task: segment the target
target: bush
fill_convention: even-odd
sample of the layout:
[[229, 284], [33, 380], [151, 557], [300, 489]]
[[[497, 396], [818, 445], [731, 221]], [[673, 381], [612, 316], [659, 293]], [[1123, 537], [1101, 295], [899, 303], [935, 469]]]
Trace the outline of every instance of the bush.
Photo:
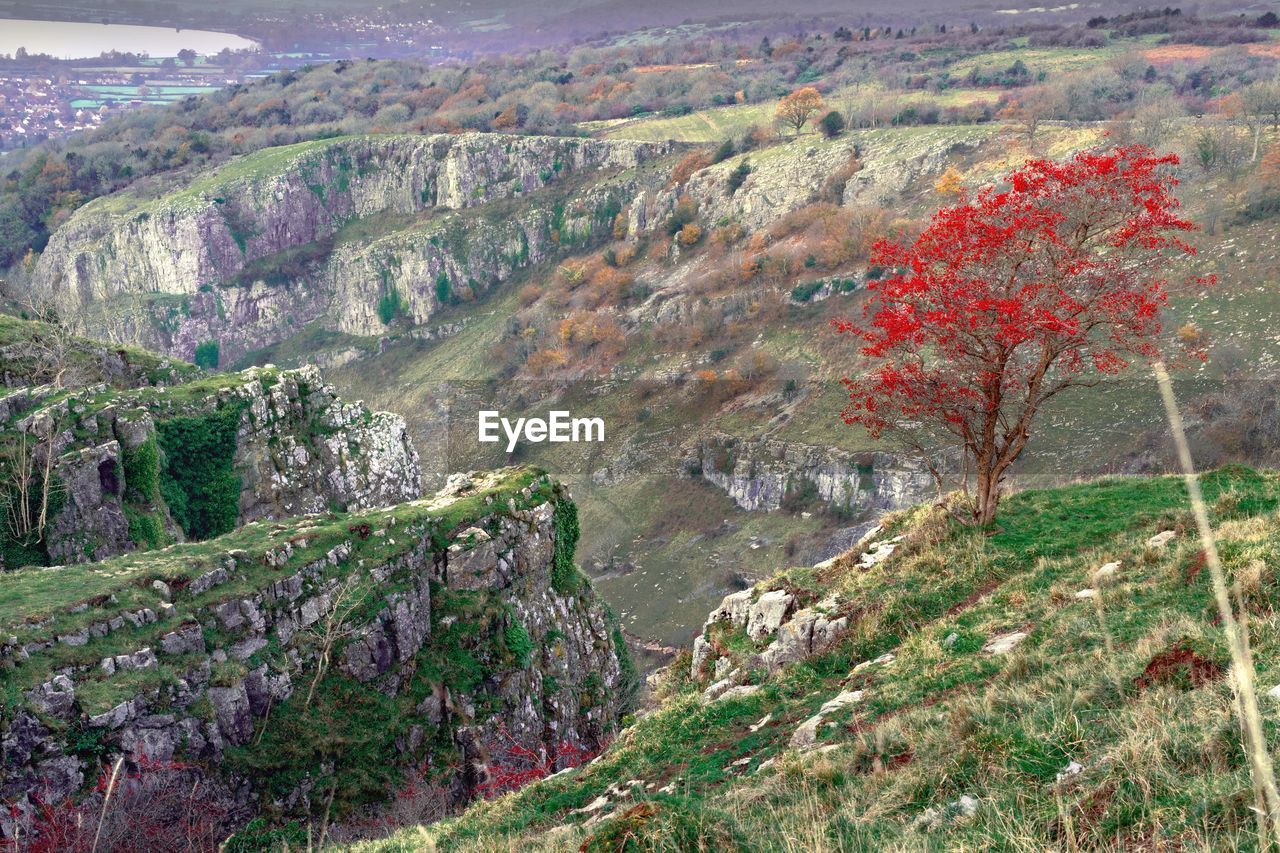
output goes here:
[[576, 504], [568, 500], [561, 500], [556, 505], [553, 518], [555, 537], [551, 584], [554, 590], [562, 595], [570, 595], [577, 592], [581, 583], [581, 577], [574, 563], [574, 556], [580, 531]]
[[154, 435], [136, 448], [122, 450], [122, 459], [126, 488], [125, 499], [132, 502], [153, 503], [158, 494], [159, 472], [159, 451], [156, 439]]
[[1234, 224], [1245, 225], [1274, 218], [1280, 215], [1280, 194], [1271, 194], [1263, 197], [1246, 205], [1234, 218]]
[[160, 472], [160, 489], [173, 517], [189, 539], [202, 540], [233, 530], [238, 517], [241, 482], [233, 468], [236, 439], [243, 406], [229, 405], [209, 415], [175, 418], [157, 423], [158, 444], [165, 454], [165, 463]]
[[702, 232], [701, 227], [694, 223], [688, 223], [682, 227], [677, 237], [678, 242], [685, 247], [690, 247], [697, 244], [701, 240]]
[[213, 370], [217, 368], [219, 364], [219, 345], [215, 339], [198, 344], [194, 353], [194, 362], [197, 366], [207, 370]]
[[748, 176], [751, 174], [752, 168], [748, 160], [744, 159], [730, 172], [727, 181], [727, 195], [733, 195], [742, 186]]
[[[394, 286], [387, 286], [377, 305], [377, 314], [384, 325], [389, 325], [397, 318], [407, 312], [408, 305], [399, 292]], [[446, 277], [446, 293], [448, 283]]]
[[666, 229], [668, 236], [677, 236], [686, 225], [695, 222], [697, 211], [695, 203], [691, 199], [684, 198], [679, 201], [675, 208], [671, 217], [667, 220]]
[[837, 137], [846, 129], [846, 123], [844, 117], [838, 110], [831, 110], [822, 117], [819, 122], [819, 127], [823, 134], [829, 139]]
[[823, 287], [823, 281], [818, 280], [800, 284], [794, 287], [791, 291], [791, 297], [793, 301], [802, 303], [810, 301], [815, 294]]
[[504, 631], [503, 637], [507, 650], [512, 657], [515, 664], [518, 668], [523, 668], [528, 665], [533, 647], [532, 640], [524, 627], [514, 620]]
[[435, 287], [435, 291], [438, 303], [442, 306], [452, 304], [454, 299], [450, 280], [446, 272], [442, 271], [437, 276]]

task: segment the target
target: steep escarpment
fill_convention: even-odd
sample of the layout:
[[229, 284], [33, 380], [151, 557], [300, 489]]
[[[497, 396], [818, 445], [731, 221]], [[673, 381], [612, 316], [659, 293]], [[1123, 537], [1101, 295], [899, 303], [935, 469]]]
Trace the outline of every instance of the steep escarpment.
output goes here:
[[178, 762], [232, 807], [238, 823], [255, 813], [279, 822], [332, 811], [333, 818], [389, 796], [408, 767], [417, 768], [463, 803], [490, 779], [506, 742], [533, 752], [561, 749], [589, 755], [609, 738], [635, 684], [619, 636], [572, 562], [577, 529], [575, 508], [561, 487], [536, 470], [513, 469], [455, 479], [436, 497], [371, 511], [300, 516], [281, 523], [255, 522], [218, 539], [88, 565], [12, 573], [0, 593], [6, 699], [0, 724], [5, 800], [15, 806], [0, 817], [0, 835], [8, 838], [41, 820], [41, 807], [66, 808], [106, 764], [122, 758], [129, 779]]
[[587, 245], [612, 233], [615, 216], [643, 189], [657, 180], [647, 167], [673, 150], [673, 145], [469, 133], [465, 135], [344, 137], [266, 150], [242, 157], [178, 190], [150, 200], [125, 192], [89, 203], [55, 234], [34, 271], [33, 290], [65, 312], [83, 313], [90, 323], [106, 323], [104, 312], [125, 323], [148, 344], [189, 358], [198, 343], [217, 340], [227, 361], [286, 338], [308, 323], [324, 317], [326, 328], [358, 335], [380, 335], [398, 318], [411, 325], [424, 323], [440, 306], [485, 290], [566, 247]]
[[[191, 366], [158, 368], [164, 377], [183, 376], [190, 381], [120, 389], [105, 383], [67, 388], [52, 384], [24, 386], [0, 397], [0, 468], [5, 474], [0, 493], [7, 519], [0, 536], [0, 568], [96, 561], [128, 551], [218, 535], [248, 521], [336, 509], [355, 510], [403, 502], [421, 495], [421, 470], [402, 417], [341, 401], [313, 366], [285, 372], [267, 367], [234, 374], [199, 377]], [[109, 353], [108, 366], [114, 365], [123, 351]]]

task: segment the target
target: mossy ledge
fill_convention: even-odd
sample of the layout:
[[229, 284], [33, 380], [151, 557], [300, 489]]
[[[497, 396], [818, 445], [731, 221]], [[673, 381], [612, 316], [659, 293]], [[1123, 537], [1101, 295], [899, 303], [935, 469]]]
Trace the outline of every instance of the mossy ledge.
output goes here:
[[[3, 817], [0, 834], [7, 837], [43, 803], [75, 798], [118, 755], [135, 772], [154, 762], [180, 761], [200, 767], [207, 783], [237, 802], [243, 816], [284, 824], [329, 810], [335, 818], [388, 797], [407, 768], [425, 769], [461, 803], [472, 797], [485, 778], [488, 746], [502, 734], [531, 749], [568, 742], [583, 753], [597, 750], [612, 736], [621, 713], [629, 662], [608, 616], [584, 578], [562, 593], [552, 579], [560, 547], [555, 516], [572, 503], [564, 488], [537, 469], [515, 468], [457, 479], [436, 496], [363, 513], [316, 513], [280, 522], [259, 521], [220, 537], [90, 564], [13, 572], [0, 587], [0, 726], [7, 794], [18, 808]], [[338, 637], [323, 665], [326, 632]]]

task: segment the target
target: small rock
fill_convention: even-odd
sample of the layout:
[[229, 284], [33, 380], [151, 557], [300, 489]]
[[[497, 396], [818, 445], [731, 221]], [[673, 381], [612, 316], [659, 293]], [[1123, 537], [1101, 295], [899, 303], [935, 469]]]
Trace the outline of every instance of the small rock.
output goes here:
[[[768, 714], [756, 723], [749, 727], [749, 732], [754, 733], [758, 731], [766, 725], [772, 720], [772, 713]], [[1280, 690], [1278, 686], [1277, 690]]]
[[1177, 536], [1176, 532], [1172, 530], [1165, 530], [1149, 538], [1146, 543], [1147, 547], [1154, 548], [1164, 548]]
[[1113, 562], [1109, 562], [1103, 565], [1096, 570], [1093, 575], [1095, 582], [1100, 579], [1113, 577], [1117, 573], [1121, 566], [1121, 564], [1118, 560]]
[[598, 797], [593, 801], [584, 807], [575, 810], [570, 814], [588, 814], [599, 811], [610, 804], [608, 797], [602, 795]]
[[1023, 641], [1029, 635], [1025, 632], [1020, 631], [1016, 631], [1007, 634], [998, 636], [992, 639], [984, 646], [983, 651], [989, 654], [996, 655], [1000, 655], [1005, 654], [1011, 651]]
[[1056, 781], [1060, 782], [1080, 774], [1084, 769], [1083, 765], [1075, 761], [1070, 761], [1064, 769], [1056, 774]]
[[754, 694], [761, 689], [759, 685], [742, 685], [729, 688], [720, 694], [714, 701], [722, 701], [729, 699], [743, 698]]
[[151, 586], [159, 595], [166, 602], [170, 601], [172, 595], [170, 587], [164, 581], [156, 579]]
[[1074, 598], [1081, 600], [1094, 599], [1097, 595], [1097, 591], [1092, 588], [1088, 588], [1077, 591], [1074, 595]]
[[960, 641], [960, 636], [958, 633], [952, 632], [942, 642], [943, 647], [949, 649], [954, 647]]
[[1276, 685], [1268, 691], [1266, 695], [1270, 698], [1276, 700], [1280, 701], [1280, 685]]

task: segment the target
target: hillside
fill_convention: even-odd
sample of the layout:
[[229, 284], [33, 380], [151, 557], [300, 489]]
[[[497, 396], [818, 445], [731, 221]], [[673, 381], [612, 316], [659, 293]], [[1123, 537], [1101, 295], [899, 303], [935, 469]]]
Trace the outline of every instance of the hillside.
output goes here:
[[[540, 472], [518, 469], [458, 479], [437, 496], [377, 510], [299, 516], [275, 523], [254, 522], [222, 537], [79, 566], [11, 571], [0, 588], [0, 661], [6, 686], [1, 720], [7, 809], [0, 825], [5, 838], [35, 832], [42, 843], [82, 849], [82, 815], [108, 813], [113, 844], [178, 826], [201, 850], [251, 822], [239, 849], [257, 849], [272, 838], [295, 842], [311, 820], [355, 821], [412, 785], [429, 787], [439, 810], [505, 784], [475, 769], [508, 741], [522, 750], [550, 749], [555, 763], [592, 753], [606, 742], [638, 686], [624, 648], [604, 609], [572, 564], [577, 514], [563, 489]], [[109, 813], [92, 780], [118, 755], [131, 783]], [[194, 784], [185, 813], [169, 796]]]
[[[594, 850], [1135, 849], [1254, 849], [1257, 840], [1248, 767], [1235, 720], [1226, 653], [1180, 479], [1113, 479], [1010, 496], [992, 535], [959, 527], [928, 506], [893, 514], [859, 547], [828, 563], [781, 572], [747, 592], [724, 599], [693, 647], [671, 667], [655, 709], [641, 716], [595, 764], [532, 784], [515, 795], [475, 805], [459, 818], [356, 847], [360, 850]], [[1280, 478], [1235, 467], [1210, 474], [1204, 482], [1225, 561], [1249, 616], [1261, 692], [1280, 681], [1274, 619]], [[1269, 736], [1276, 736], [1275, 716], [1264, 709]]]

